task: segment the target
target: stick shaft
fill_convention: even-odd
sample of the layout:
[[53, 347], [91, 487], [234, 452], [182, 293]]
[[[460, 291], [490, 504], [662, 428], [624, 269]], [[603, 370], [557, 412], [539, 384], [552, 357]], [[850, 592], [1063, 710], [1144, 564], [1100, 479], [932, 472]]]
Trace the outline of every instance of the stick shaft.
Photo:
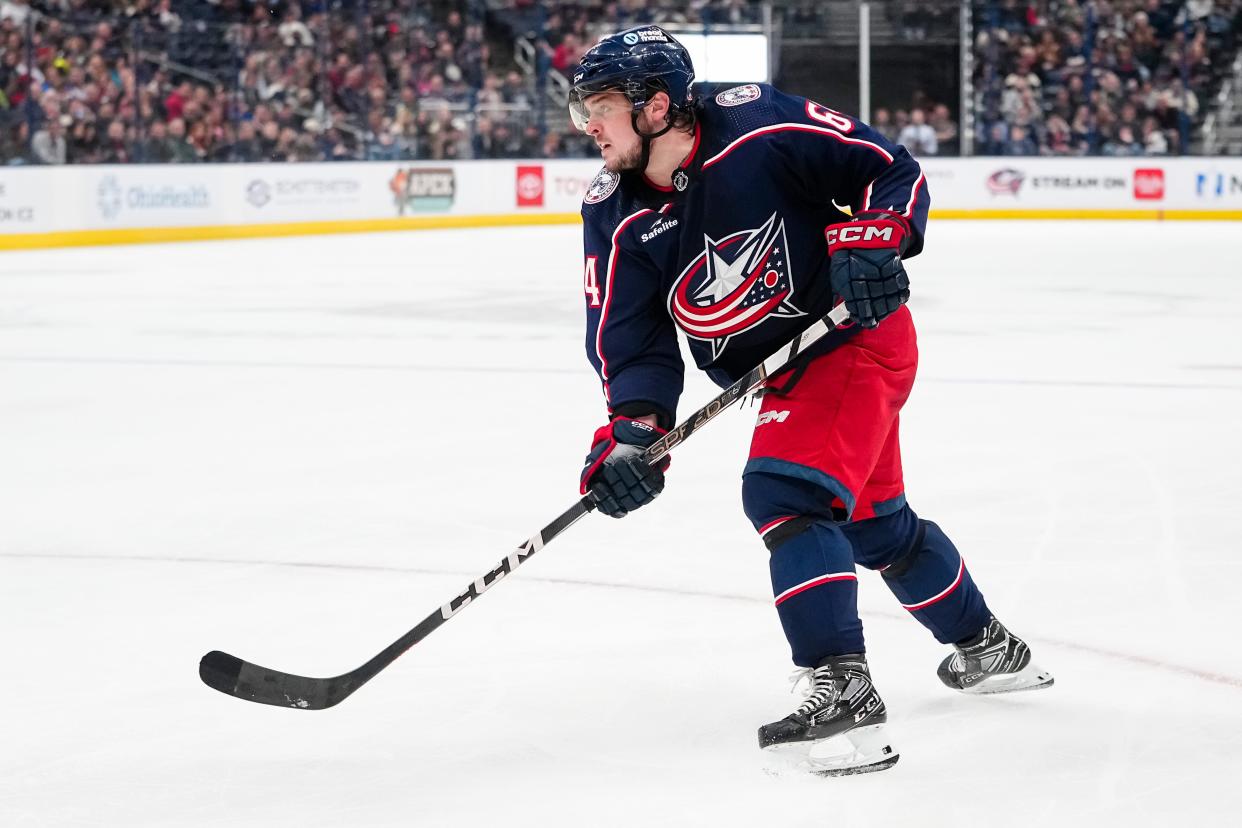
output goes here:
[[[200, 662], [200, 676], [206, 684], [224, 693], [250, 701], [300, 709], [322, 709], [339, 703], [503, 579], [595, 507], [589, 497], [583, 497], [507, 556], [488, 572], [473, 581], [454, 597], [364, 664], [352, 671], [332, 678], [312, 678], [266, 669], [218, 651], [209, 652]], [[849, 317], [843, 305], [838, 305], [831, 313], [814, 323], [801, 334], [664, 435], [644, 452], [643, 458], [653, 464], [705, 424], [760, 387], [772, 375], [787, 365], [811, 345], [835, 329]]]

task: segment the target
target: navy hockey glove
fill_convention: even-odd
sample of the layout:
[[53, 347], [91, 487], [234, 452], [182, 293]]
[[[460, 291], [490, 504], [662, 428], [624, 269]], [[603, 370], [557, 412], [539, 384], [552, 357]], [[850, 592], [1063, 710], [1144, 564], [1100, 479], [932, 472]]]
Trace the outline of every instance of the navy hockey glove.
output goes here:
[[655, 499], [664, 489], [664, 470], [668, 469], [669, 459], [664, 457], [655, 469], [641, 459], [642, 452], [668, 432], [637, 420], [619, 416], [595, 432], [592, 448], [586, 459], [581, 478], [581, 492], [585, 495], [589, 492], [599, 511], [611, 517], [620, 518]]
[[910, 230], [908, 222], [903, 217], [887, 212], [864, 212], [857, 215], [850, 222], [828, 226], [826, 233], [830, 263], [830, 280], [833, 291], [845, 304], [851, 316], [863, 327], [872, 328], [909, 299], [909, 280], [900, 257], [907, 243]]

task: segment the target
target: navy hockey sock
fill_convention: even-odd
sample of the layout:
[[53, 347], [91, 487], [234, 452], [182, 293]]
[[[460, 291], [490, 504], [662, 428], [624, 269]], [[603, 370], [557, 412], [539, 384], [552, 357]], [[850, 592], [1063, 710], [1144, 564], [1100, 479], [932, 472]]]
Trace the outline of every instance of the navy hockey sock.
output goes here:
[[758, 472], [744, 476], [743, 497], [746, 512], [770, 550], [770, 570], [776, 608], [796, 665], [813, 668], [827, 656], [865, 652], [862, 628], [857, 612], [857, 580], [850, 543], [830, 515], [831, 494], [804, 481]]
[[980, 590], [974, 583], [958, 550], [935, 523], [920, 519], [906, 506], [894, 514], [843, 525], [842, 530], [851, 543], [858, 563], [881, 572], [885, 583], [905, 608], [942, 643], [951, 644], [976, 634], [987, 624], [990, 614]]
[[811, 522], [804, 531], [789, 539], [771, 552], [770, 569], [776, 608], [796, 665], [803, 667], [814, 667], [829, 655], [865, 652], [863, 633], [857, 610], [857, 580], [849, 544], [837, 526]]

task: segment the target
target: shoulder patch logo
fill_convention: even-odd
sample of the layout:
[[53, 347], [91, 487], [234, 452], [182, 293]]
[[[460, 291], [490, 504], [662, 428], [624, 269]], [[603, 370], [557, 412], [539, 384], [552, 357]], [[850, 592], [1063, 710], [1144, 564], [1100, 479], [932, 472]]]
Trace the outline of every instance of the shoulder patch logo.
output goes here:
[[595, 204], [608, 198], [616, 189], [620, 181], [620, 175], [612, 173], [606, 169], [602, 169], [588, 187], [584, 200], [586, 204]]
[[761, 89], [755, 84], [749, 84], [722, 91], [716, 97], [716, 104], [725, 107], [733, 107], [748, 103], [758, 99], [761, 95]]

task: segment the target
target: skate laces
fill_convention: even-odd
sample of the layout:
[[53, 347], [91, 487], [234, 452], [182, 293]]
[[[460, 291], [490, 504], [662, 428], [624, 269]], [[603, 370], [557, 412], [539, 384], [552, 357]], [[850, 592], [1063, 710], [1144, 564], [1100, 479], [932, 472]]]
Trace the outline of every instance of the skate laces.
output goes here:
[[805, 699], [795, 712], [804, 715], [829, 705], [835, 701], [839, 695], [839, 689], [831, 666], [825, 665], [815, 668], [802, 668], [795, 671], [790, 676], [791, 685], [790, 693], [796, 693], [801, 686]]
[[[800, 668], [790, 673], [789, 680], [791, 684], [790, 694], [798, 692], [803, 682], [811, 682], [815, 668]], [[810, 694], [810, 686], [801, 692], [805, 696]]]

